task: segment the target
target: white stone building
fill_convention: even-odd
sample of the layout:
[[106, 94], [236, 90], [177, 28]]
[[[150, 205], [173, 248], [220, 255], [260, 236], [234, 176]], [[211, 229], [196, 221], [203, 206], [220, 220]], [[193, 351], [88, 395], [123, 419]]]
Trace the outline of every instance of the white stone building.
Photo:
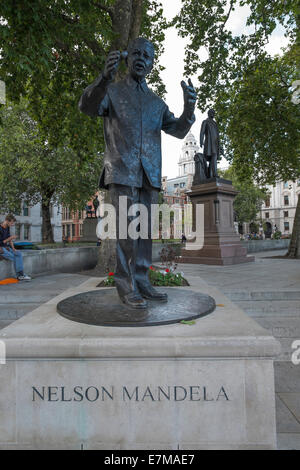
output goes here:
[[168, 179], [167, 177], [162, 177], [162, 188], [166, 196], [171, 196], [183, 194], [191, 188], [195, 169], [194, 164], [194, 155], [199, 151], [199, 147], [193, 134], [190, 131], [184, 140], [182, 147], [181, 154], [178, 163], [178, 168], [179, 174], [177, 177]]
[[[41, 204], [37, 204], [33, 206], [29, 207], [25, 201], [22, 201], [21, 207], [19, 213], [14, 213], [17, 221], [11, 231], [12, 236], [14, 233], [17, 237], [17, 241], [31, 241], [37, 243], [42, 242], [42, 219]], [[54, 242], [62, 242], [62, 235], [61, 212], [58, 206], [53, 205], [51, 208], [51, 222], [53, 230]], [[4, 220], [6, 214], [0, 214], [0, 221]]]
[[293, 225], [296, 209], [298, 198], [300, 194], [300, 179], [295, 182], [290, 181], [286, 182], [279, 182], [273, 186], [267, 186], [270, 193], [270, 196], [262, 206], [260, 211], [259, 216], [267, 225], [269, 229], [273, 232], [277, 229], [282, 232], [283, 235], [290, 235], [293, 229]]
[[189, 132], [185, 139], [183, 144], [180, 158], [178, 163], [179, 169], [179, 176], [184, 176], [190, 174], [194, 175], [195, 169], [194, 162], [194, 158], [195, 154], [199, 152], [199, 147], [193, 134]]

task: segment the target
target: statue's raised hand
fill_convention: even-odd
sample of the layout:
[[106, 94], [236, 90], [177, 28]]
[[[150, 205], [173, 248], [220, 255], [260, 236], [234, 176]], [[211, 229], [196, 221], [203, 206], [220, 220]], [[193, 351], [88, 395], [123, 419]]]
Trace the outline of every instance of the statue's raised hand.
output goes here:
[[108, 54], [103, 74], [104, 78], [109, 79], [107, 80], [112, 80], [114, 79], [118, 69], [121, 58], [121, 54], [120, 51], [113, 51]]
[[193, 114], [197, 97], [196, 92], [192, 83], [191, 79], [189, 77], [188, 81], [188, 85], [185, 81], [181, 81], [181, 86], [183, 90], [184, 98], [184, 107], [187, 112], [191, 115]]

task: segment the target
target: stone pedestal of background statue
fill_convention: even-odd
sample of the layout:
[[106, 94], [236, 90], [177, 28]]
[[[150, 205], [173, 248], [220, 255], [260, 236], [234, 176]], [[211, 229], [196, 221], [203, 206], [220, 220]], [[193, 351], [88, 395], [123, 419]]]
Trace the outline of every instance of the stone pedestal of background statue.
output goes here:
[[96, 228], [99, 220], [97, 217], [88, 217], [84, 219], [83, 224], [83, 235], [81, 239], [81, 241], [88, 242], [97, 242]]
[[229, 265], [254, 261], [254, 256], [247, 256], [247, 249], [243, 247], [237, 234], [234, 227], [233, 203], [235, 197], [238, 192], [232, 186], [231, 181], [220, 178], [210, 178], [203, 183], [192, 186], [189, 196], [193, 205], [193, 223], [195, 220], [195, 204], [204, 204], [204, 245], [202, 249], [191, 250], [183, 248], [179, 262], [184, 263], [188, 263], [218, 265]]

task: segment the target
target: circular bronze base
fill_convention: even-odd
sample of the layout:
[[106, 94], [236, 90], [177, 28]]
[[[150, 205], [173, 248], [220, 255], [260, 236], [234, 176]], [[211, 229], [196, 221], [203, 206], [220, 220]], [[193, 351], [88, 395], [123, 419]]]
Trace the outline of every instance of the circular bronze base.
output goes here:
[[115, 288], [103, 288], [79, 294], [65, 299], [58, 303], [57, 308], [57, 312], [64, 317], [70, 320], [82, 323], [101, 326], [130, 327], [141, 327], [170, 324], [185, 321], [190, 321], [209, 314], [215, 309], [215, 302], [212, 297], [191, 290], [171, 287], [172, 288], [159, 288], [157, 289], [168, 294], [168, 302], [160, 302], [148, 300], [148, 306], [147, 310], [141, 310], [131, 309], [122, 303]]

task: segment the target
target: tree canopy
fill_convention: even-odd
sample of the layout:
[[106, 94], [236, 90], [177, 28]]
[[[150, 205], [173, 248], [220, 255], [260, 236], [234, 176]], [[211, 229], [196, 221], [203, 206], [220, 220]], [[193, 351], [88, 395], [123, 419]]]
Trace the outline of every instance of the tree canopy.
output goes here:
[[251, 178], [247, 181], [239, 179], [237, 171], [235, 170], [235, 166], [232, 166], [225, 170], [219, 170], [220, 176], [226, 179], [231, 180], [233, 185], [239, 192], [235, 198], [234, 203], [234, 209], [237, 220], [239, 224], [253, 222], [257, 220], [258, 213], [262, 204], [267, 197], [267, 190], [254, 184]]
[[[295, 0], [200, 0], [184, 0], [181, 10], [173, 21], [181, 36], [187, 38], [185, 69], [188, 74], [196, 74], [199, 80], [198, 95], [198, 106], [203, 111], [209, 107], [214, 106], [216, 110], [225, 156], [234, 166], [240, 180], [247, 182], [251, 178], [261, 184], [274, 184], [278, 181], [296, 180], [300, 175], [299, 151], [300, 147], [300, 135], [299, 131], [300, 119], [299, 101], [295, 98], [295, 82], [299, 80], [300, 60], [300, 25], [299, 2]], [[274, 57], [267, 53], [266, 47], [273, 33], [278, 26], [283, 30], [289, 42], [282, 54]], [[300, 199], [299, 197], [289, 252], [289, 257], [300, 256]], [[233, 11], [239, 7], [245, 7], [248, 12], [245, 28], [240, 32], [233, 33], [229, 26]]]
[[[0, 77], [6, 84], [7, 101], [13, 105], [19, 103], [22, 97], [26, 97], [26, 113], [28, 120], [21, 132], [18, 119], [16, 125], [24, 142], [24, 149], [31, 146], [27, 123], [31, 121], [39, 141], [31, 154], [25, 151], [20, 163], [29, 199], [33, 200], [37, 198], [36, 188], [44, 183], [46, 174], [50, 185], [55, 181], [55, 191], [51, 193], [59, 196], [59, 200], [72, 207], [76, 206], [83, 196], [96, 190], [93, 178], [99, 177], [104, 147], [104, 139], [101, 121], [90, 118], [78, 111], [78, 101], [85, 87], [97, 77], [103, 68], [109, 50], [126, 50], [130, 40], [143, 34], [154, 42], [157, 58], [163, 49], [164, 30], [166, 26], [159, 0], [60, 0], [16, 2], [11, 0], [0, 3]], [[156, 62], [149, 81], [159, 94], [163, 94], [164, 87], [158, 75], [162, 67]], [[14, 110], [2, 113], [2, 122], [5, 126], [4, 134], [9, 132], [8, 127], [12, 124], [8, 114], [21, 111], [13, 106]], [[30, 174], [30, 168], [35, 165], [38, 170], [35, 175], [26, 180], [25, 170]], [[15, 143], [13, 141], [8, 155], [12, 155]], [[15, 190], [16, 199], [20, 193], [14, 185]], [[43, 157], [38, 157], [38, 147]], [[4, 124], [4, 119], [8, 119], [10, 123]], [[10, 163], [17, 163], [12, 158]]]
[[[82, 158], [82, 152], [91, 152], [91, 146], [87, 146], [80, 151], [76, 151], [70, 144], [70, 139], [66, 138], [64, 144], [54, 148], [44, 139], [35, 121], [29, 116], [25, 99], [18, 104], [9, 104], [0, 110], [0, 197], [2, 210], [10, 211], [19, 209], [21, 200], [25, 199], [31, 205], [39, 202], [49, 211], [50, 203], [62, 204], [72, 208], [82, 209], [89, 198], [95, 193], [102, 161], [102, 157], [95, 147], [93, 153], [89, 157]], [[51, 240], [52, 236], [48, 233], [42, 236]], [[50, 226], [44, 228], [46, 233], [51, 227], [50, 218], [48, 213]]]
[[[181, 36], [189, 38], [186, 50], [185, 71], [190, 74], [197, 74], [200, 84], [198, 90], [198, 106], [202, 111], [214, 105], [219, 119], [220, 133], [224, 141], [227, 160], [235, 162], [241, 178], [248, 179], [250, 173], [258, 181], [272, 184], [279, 179], [296, 179], [299, 174], [299, 134], [297, 130], [299, 123], [299, 109], [292, 99], [293, 90], [292, 85], [297, 78], [299, 63], [299, 38], [297, 34], [299, 26], [299, 14], [296, 0], [281, 0], [274, 2], [266, 0], [202, 0], [200, 5], [196, 0], [185, 0], [180, 12], [173, 21]], [[283, 28], [289, 40], [289, 45], [282, 57], [272, 57], [266, 51], [266, 46], [277, 25]], [[246, 23], [249, 33], [234, 34], [229, 27], [229, 21], [235, 8], [248, 6], [248, 15]]]

